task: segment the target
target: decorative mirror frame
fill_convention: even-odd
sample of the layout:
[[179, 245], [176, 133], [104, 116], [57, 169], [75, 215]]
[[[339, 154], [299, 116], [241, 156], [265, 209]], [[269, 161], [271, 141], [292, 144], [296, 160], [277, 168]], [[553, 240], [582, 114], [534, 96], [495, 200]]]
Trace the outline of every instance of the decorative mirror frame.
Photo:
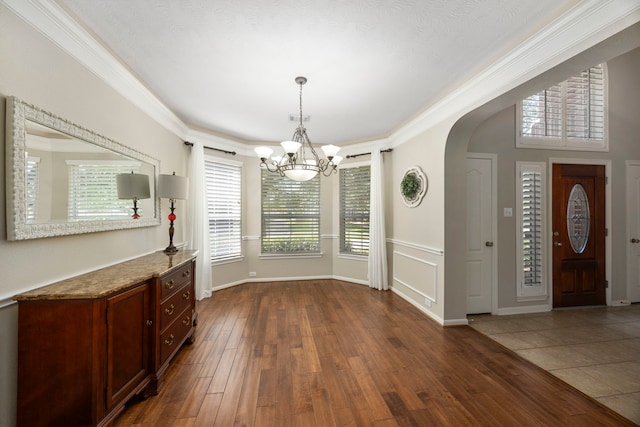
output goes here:
[[160, 165], [159, 160], [121, 144], [13, 97], [7, 97], [6, 108], [6, 217], [8, 240], [21, 240], [134, 228], [160, 225], [161, 221], [160, 200], [157, 196], [157, 189], [153, 189], [155, 197], [154, 204], [155, 216], [136, 219], [98, 220], [58, 223], [50, 223], [28, 224], [26, 220], [26, 191], [25, 170], [26, 120], [31, 121], [69, 135], [84, 141], [149, 164], [153, 165], [155, 172], [152, 185], [156, 186]]
[[427, 178], [426, 176], [419, 166], [412, 166], [404, 172], [400, 185], [400, 193], [405, 205], [412, 208], [419, 205], [427, 192], [428, 184]]

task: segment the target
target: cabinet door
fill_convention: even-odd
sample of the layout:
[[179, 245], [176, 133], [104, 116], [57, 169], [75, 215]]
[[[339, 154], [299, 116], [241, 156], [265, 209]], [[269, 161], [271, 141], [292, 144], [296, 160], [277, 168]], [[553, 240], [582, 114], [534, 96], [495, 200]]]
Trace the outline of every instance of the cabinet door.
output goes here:
[[149, 357], [151, 320], [149, 311], [150, 291], [150, 283], [145, 283], [107, 299], [107, 339], [106, 406], [108, 411], [130, 395], [143, 381], [148, 380], [150, 361]]

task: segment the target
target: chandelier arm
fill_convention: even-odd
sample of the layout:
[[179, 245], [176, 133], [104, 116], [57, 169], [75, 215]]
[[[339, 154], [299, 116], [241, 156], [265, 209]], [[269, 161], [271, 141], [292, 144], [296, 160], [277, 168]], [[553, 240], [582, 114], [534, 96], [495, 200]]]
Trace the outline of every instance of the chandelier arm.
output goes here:
[[276, 172], [279, 170], [279, 166], [277, 165], [273, 165], [276, 167], [273, 169], [271, 169], [269, 165], [266, 161], [266, 159], [261, 159], [261, 164], [270, 172]]
[[322, 170], [322, 172], [323, 176], [328, 177], [332, 175], [333, 173], [337, 173], [337, 166], [335, 165], [333, 165], [329, 168], [324, 169], [326, 170]]

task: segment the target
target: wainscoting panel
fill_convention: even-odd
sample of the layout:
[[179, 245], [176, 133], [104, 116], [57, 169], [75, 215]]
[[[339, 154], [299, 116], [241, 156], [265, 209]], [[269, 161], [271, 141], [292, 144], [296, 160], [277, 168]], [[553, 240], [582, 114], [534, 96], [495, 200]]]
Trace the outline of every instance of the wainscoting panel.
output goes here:
[[393, 253], [394, 276], [393, 280], [405, 286], [433, 303], [437, 303], [438, 269], [438, 265], [428, 261], [411, 255], [407, 253], [396, 250]]

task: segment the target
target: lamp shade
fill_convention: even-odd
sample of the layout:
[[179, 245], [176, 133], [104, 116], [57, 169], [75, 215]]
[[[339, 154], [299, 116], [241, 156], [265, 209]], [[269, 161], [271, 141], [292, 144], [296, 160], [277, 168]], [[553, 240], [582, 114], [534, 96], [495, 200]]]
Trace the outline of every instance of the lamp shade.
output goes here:
[[146, 199], [150, 198], [150, 193], [149, 176], [142, 174], [136, 174], [132, 173], [118, 174], [116, 177], [117, 193], [119, 199]]
[[270, 157], [273, 152], [271, 148], [263, 146], [259, 146], [261, 147], [256, 147], [254, 150], [257, 154], [259, 158], [264, 158], [266, 159]]
[[188, 192], [188, 178], [180, 176], [176, 176], [175, 173], [171, 175], [163, 174], [159, 175], [158, 186], [158, 193], [160, 198], [179, 199], [186, 199]]

